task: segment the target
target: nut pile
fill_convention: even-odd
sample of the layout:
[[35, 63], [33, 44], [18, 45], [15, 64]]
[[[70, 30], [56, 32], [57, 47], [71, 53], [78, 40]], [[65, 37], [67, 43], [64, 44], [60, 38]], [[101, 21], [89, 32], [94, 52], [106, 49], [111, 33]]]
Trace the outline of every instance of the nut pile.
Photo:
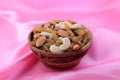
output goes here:
[[60, 20], [52, 20], [52, 21], [42, 24], [34, 28], [32, 32], [33, 32], [33, 36], [32, 36], [33, 38], [31, 42], [29, 42], [30, 45], [47, 52], [55, 53], [60, 54], [58, 53], [70, 52], [75, 51], [80, 49], [84, 46], [90, 41], [90, 37], [89, 30], [82, 25], [71, 20], [64, 21]]

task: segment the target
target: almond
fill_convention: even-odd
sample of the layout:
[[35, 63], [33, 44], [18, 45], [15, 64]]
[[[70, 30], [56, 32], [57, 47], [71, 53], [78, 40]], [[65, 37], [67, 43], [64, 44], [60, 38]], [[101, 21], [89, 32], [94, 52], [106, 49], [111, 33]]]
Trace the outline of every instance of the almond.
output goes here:
[[63, 37], [65, 37], [69, 36], [67, 32], [68, 31], [63, 30], [59, 30], [58, 32], [58, 36], [59, 35]]
[[45, 23], [44, 26], [45, 29], [49, 28], [50, 24], [49, 23]]
[[46, 41], [47, 43], [51, 43], [52, 44], [56, 42], [52, 39], [47, 39]]
[[34, 38], [39, 38], [41, 36], [40, 33], [36, 33], [34, 36]]
[[46, 37], [39, 37], [36, 42], [36, 47], [40, 47], [41, 46], [45, 43], [46, 39]]
[[55, 25], [59, 22], [61, 22], [61, 20], [52, 20], [50, 23]]
[[73, 46], [73, 50], [77, 50], [81, 47], [77, 44], [76, 44]]

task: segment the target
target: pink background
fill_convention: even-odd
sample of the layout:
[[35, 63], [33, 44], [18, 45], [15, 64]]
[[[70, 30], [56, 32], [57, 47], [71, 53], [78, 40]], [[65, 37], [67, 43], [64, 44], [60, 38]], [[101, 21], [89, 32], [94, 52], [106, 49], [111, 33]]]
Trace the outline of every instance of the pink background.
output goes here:
[[[0, 0], [0, 80], [53, 80], [120, 80], [120, 0]], [[47, 68], [40, 62], [38, 60], [32, 53], [28, 45], [27, 44], [27, 37], [29, 32], [33, 29], [34, 25], [38, 23], [42, 23], [52, 19], [66, 19], [64, 20], [71, 19], [77, 21], [87, 26], [92, 31], [94, 39], [93, 40], [93, 44], [92, 46], [85, 57], [84, 57], [79, 65], [72, 69], [67, 71], [57, 71], [50, 69]]]

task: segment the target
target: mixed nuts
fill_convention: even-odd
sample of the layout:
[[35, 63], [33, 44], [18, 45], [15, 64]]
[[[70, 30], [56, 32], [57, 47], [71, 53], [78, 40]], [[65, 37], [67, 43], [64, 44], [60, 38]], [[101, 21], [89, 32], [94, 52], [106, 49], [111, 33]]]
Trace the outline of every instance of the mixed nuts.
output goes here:
[[31, 42], [29, 42], [30, 45], [47, 52], [55, 53], [57, 54], [66, 52], [70, 52], [75, 51], [80, 49], [84, 46], [90, 41], [89, 30], [85, 27], [82, 25], [71, 20], [66, 21], [58, 20], [54, 20], [49, 22], [48, 22], [40, 25], [34, 28], [32, 32], [33, 32], [33, 38]]

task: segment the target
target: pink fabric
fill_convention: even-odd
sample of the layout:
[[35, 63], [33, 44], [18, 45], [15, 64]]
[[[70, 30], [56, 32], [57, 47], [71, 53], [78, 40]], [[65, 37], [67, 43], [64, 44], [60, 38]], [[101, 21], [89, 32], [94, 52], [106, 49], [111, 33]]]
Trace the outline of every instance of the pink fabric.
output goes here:
[[[0, 0], [0, 80], [120, 80], [120, 0]], [[32, 52], [27, 44], [27, 38], [28, 34], [30, 31], [36, 24], [51, 20], [52, 19], [66, 19], [64, 20], [71, 19], [77, 21], [87, 26], [92, 32], [94, 37], [92, 46], [85, 57], [82, 60], [79, 64], [79, 65], [72, 69], [67, 71], [58, 71], [50, 69], [49, 69], [42, 64], [32, 53]]]

